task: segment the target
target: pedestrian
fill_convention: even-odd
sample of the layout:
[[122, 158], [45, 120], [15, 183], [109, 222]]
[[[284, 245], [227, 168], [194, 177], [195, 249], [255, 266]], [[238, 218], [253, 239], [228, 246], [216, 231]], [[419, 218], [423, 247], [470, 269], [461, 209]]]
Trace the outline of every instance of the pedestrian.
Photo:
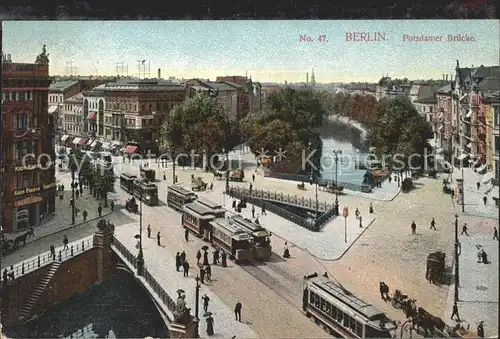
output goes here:
[[50, 251], [52, 259], [53, 260], [55, 260], [56, 257], [55, 248], [53, 245], [50, 245]]
[[416, 233], [416, 223], [413, 221], [411, 225], [412, 233], [412, 235], [415, 235]]
[[461, 235], [466, 234], [464, 235], [469, 236], [467, 230], [468, 230], [467, 223], [464, 223], [462, 230]]
[[387, 301], [385, 295], [385, 290], [384, 286], [385, 284], [384, 282], [380, 282], [379, 285], [379, 289], [382, 300]]
[[190, 266], [188, 262], [189, 261], [185, 261], [182, 263], [183, 269], [183, 275], [184, 277], [188, 277], [189, 270]]
[[223, 251], [221, 257], [221, 266], [223, 267], [227, 267], [227, 257], [226, 252]]
[[388, 178], [389, 183], [393, 182], [392, 181], [392, 177], [390, 174]]
[[210, 186], [209, 190], [212, 191], [213, 191], [213, 181], [210, 185]]
[[483, 321], [480, 321], [477, 327], [477, 336], [480, 338], [484, 338], [484, 332]]
[[236, 304], [235, 306], [235, 310], [234, 310], [236, 322], [237, 321], [241, 322], [241, 315], [242, 305], [239, 300]]
[[208, 308], [210, 299], [205, 293], [202, 297], [203, 303], [203, 308], [205, 312], [208, 312]]
[[158, 231], [157, 236], [157, 245], [160, 246], [161, 246], [160, 240], [161, 238], [160, 231]]
[[197, 260], [197, 264], [198, 266], [200, 261], [202, 254], [201, 256], [201, 252], [199, 249], [196, 255]]
[[214, 333], [214, 327], [213, 329], [214, 320], [210, 313], [206, 318], [207, 325], [207, 329], [206, 332], [208, 336], [212, 336]]
[[325, 271], [323, 275], [325, 278], [329, 278], [328, 273]]
[[287, 243], [286, 241], [284, 247], [284, 252], [283, 257], [286, 258], [290, 258], [290, 254]]
[[205, 270], [203, 266], [201, 267], [200, 268], [200, 281], [203, 285], [204, 284], [205, 274]]
[[255, 182], [255, 174], [252, 174], [252, 181]]
[[183, 252], [180, 254], [181, 263], [185, 262], [186, 260], [186, 255], [185, 251], [181, 251]]
[[218, 249], [215, 249], [213, 253], [213, 265], [217, 265], [219, 261], [219, 254]]
[[30, 225], [29, 234], [28, 236], [30, 237], [34, 237], [34, 228], [35, 227], [31, 226]]
[[481, 185], [479, 181], [477, 183], [477, 189], [479, 190]]
[[86, 221], [88, 214], [87, 210], [84, 210], [82, 213], [84, 223]]
[[166, 175], [164, 171], [163, 176], [163, 180], [166, 181]]
[[359, 215], [359, 228], [360, 228], [364, 227], [362, 225], [362, 217], [363, 216]]
[[186, 228], [184, 233], [185, 241], [188, 242], [189, 240], [189, 232], [188, 228]]
[[205, 266], [209, 265], [208, 254], [209, 253], [205, 250], [203, 254], [203, 266]]
[[175, 261], [176, 271], [179, 272], [179, 270], [182, 265], [181, 261], [180, 254], [178, 251], [176, 254]]
[[435, 218], [433, 217], [431, 221], [430, 228], [431, 229], [437, 230], [435, 226], [436, 222], [435, 223]]
[[498, 235], [498, 231], [496, 227], [494, 227], [494, 231], [493, 240], [499, 240]]
[[252, 191], [253, 186], [251, 182], [249, 188], [250, 193], [251, 195]]
[[114, 208], [115, 204], [113, 200], [111, 200], [110, 205], [111, 211], [114, 211]]
[[253, 204], [251, 209], [252, 217], [253, 218], [255, 218], [255, 208]]
[[5, 268], [3, 272], [3, 282], [4, 286], [6, 286], [8, 281], [8, 272], [6, 268]]
[[83, 187], [84, 186], [80, 185], [80, 194], [83, 198]]
[[487, 203], [487, 196], [483, 196], [483, 202], [485, 206]]
[[372, 202], [370, 202], [369, 211], [370, 214], [373, 214], [374, 210], [373, 207]]
[[356, 220], [357, 219], [359, 219], [360, 212], [358, 208], [356, 208], [355, 213]]
[[99, 204], [98, 209], [99, 218], [103, 217], [102, 216], [102, 208], [101, 204]]
[[211, 275], [212, 271], [211, 270], [211, 266], [209, 265], [208, 264], [205, 268], [206, 275], [207, 279], [207, 281], [211, 282]]
[[151, 228], [150, 224], [148, 224], [147, 229], [147, 235], [149, 239], [151, 236]]
[[266, 211], [266, 207], [265, 203], [263, 203], [261, 209], [261, 215], [267, 215]]
[[77, 199], [79, 198], [79, 194], [80, 194], [78, 190], [76, 190], [75, 193], [76, 200]]
[[67, 250], [69, 249], [68, 244], [68, 239], [66, 235], [65, 235], [63, 239], [63, 246], [64, 244], [63, 250]]
[[452, 321], [455, 315], [456, 317], [459, 323], [460, 322], [461, 322], [458, 311], [458, 307], [456, 302], [454, 302], [452, 309], [452, 313], [451, 317]]
[[236, 201], [237, 200], [233, 199], [232, 204], [232, 208], [235, 209], [236, 209]]

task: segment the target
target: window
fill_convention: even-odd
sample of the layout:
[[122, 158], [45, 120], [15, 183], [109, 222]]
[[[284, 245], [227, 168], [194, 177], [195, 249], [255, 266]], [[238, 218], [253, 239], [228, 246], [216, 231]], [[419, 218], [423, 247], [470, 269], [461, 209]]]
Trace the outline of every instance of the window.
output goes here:
[[23, 178], [23, 186], [21, 187], [25, 188], [28, 188], [29, 186], [29, 179], [27, 175], [24, 175]]
[[322, 297], [321, 300], [320, 305], [321, 311], [326, 312], [326, 303], [324, 299]]
[[351, 317], [346, 314], [344, 314], [343, 325], [344, 328], [349, 329], [350, 327]]
[[356, 321], [355, 328], [355, 332], [358, 337], [362, 337], [363, 329], [363, 327], [361, 323]]
[[26, 93], [24, 92], [20, 92], [19, 95], [18, 100], [21, 101], [25, 101], [26, 99]]
[[320, 309], [320, 300], [321, 298], [317, 295], [316, 294], [314, 304], [317, 309]]
[[496, 105], [498, 106], [494, 106], [494, 128], [499, 128], [500, 126], [500, 106]]
[[314, 292], [310, 291], [309, 298], [309, 303], [312, 304], [313, 304], [315, 299], [315, 295]]
[[339, 310], [338, 309], [337, 316], [337, 323], [338, 321], [341, 325], [343, 323], [343, 319], [344, 315], [343, 311]]
[[16, 126], [16, 130], [26, 130], [28, 127], [28, 117], [26, 113], [22, 114], [17, 114], [16, 117], [15, 122]]
[[30, 153], [38, 154], [38, 141], [31, 141], [31, 146]]
[[336, 307], [332, 305], [331, 308], [331, 315], [332, 319], [336, 319], [337, 315], [337, 309]]
[[34, 117], [33, 120], [33, 126], [34, 128], [38, 128], [38, 117]]
[[326, 302], [326, 311], [325, 311], [328, 316], [330, 316], [331, 312], [331, 304], [328, 302]]
[[431, 112], [433, 112], [433, 108], [431, 105], [429, 108], [429, 112], [433, 113]]
[[495, 152], [496, 154], [500, 154], [500, 138], [499, 136], [495, 136]]

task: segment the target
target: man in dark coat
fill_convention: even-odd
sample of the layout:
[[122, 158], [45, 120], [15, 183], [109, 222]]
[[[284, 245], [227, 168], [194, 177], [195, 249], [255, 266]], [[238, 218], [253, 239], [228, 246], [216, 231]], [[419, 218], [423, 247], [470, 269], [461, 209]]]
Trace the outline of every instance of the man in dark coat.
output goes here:
[[180, 271], [179, 270], [182, 264], [181, 261], [180, 254], [178, 251], [175, 258], [176, 271]]
[[477, 336], [480, 338], [484, 338], [484, 332], [483, 321], [480, 321], [477, 328]]
[[209, 265], [208, 264], [205, 268], [206, 275], [207, 279], [207, 281], [211, 282], [211, 275], [212, 271], [211, 270], [211, 266]]
[[158, 230], [157, 237], [157, 245], [160, 246], [161, 246], [160, 242], [161, 236], [159, 231]]
[[415, 235], [416, 233], [416, 223], [413, 221], [411, 225], [412, 233], [412, 235]]
[[205, 266], [209, 265], [208, 254], [208, 252], [206, 251], [204, 251], [203, 256], [203, 266]]
[[205, 312], [208, 312], [208, 308], [210, 299], [206, 294], [204, 294], [201, 299], [203, 300], [203, 308]]
[[384, 282], [380, 282], [379, 285], [379, 289], [382, 300], [386, 301], [385, 293], [385, 289], [384, 287], [385, 283]]
[[219, 253], [218, 249], [215, 249], [213, 253], [213, 265], [217, 265], [219, 262]]
[[202, 254], [201, 256], [201, 252], [199, 249], [196, 256], [197, 260], [197, 261], [198, 266], [200, 261]]
[[221, 266], [223, 267], [227, 267], [227, 257], [226, 252], [223, 251], [221, 257]]
[[200, 267], [200, 281], [203, 285], [204, 284], [205, 274], [205, 269], [202, 267]]
[[261, 211], [261, 215], [267, 215], [266, 210], [266, 206], [264, 202], [262, 205]]
[[149, 239], [151, 236], [151, 228], [150, 224], [148, 224], [147, 229], [147, 235]]
[[461, 235], [466, 234], [464, 235], [469, 236], [467, 232], [468, 229], [467, 224], [466, 222], [463, 226], [462, 230]]
[[435, 226], [436, 222], [435, 223], [435, 218], [433, 217], [431, 221], [430, 228], [431, 229], [437, 230]]
[[234, 312], [235, 314], [235, 320], [241, 322], [241, 316], [242, 304], [238, 301], [235, 306]]
[[494, 227], [494, 231], [493, 240], [499, 240], [498, 235], [498, 231], [496, 227]]
[[53, 260], [55, 260], [56, 256], [55, 247], [52, 245], [50, 245], [50, 251], [52, 259]]
[[184, 261], [182, 265], [184, 270], [184, 277], [188, 277], [189, 270], [190, 266], [188, 262], [186, 261]]
[[182, 263], [186, 261], [186, 255], [185, 251], [182, 251], [181, 255], [180, 253], [180, 257], [181, 263]]
[[185, 235], [184, 233], [185, 240], [186, 242], [189, 241], [189, 231], [186, 227], [185, 231]]

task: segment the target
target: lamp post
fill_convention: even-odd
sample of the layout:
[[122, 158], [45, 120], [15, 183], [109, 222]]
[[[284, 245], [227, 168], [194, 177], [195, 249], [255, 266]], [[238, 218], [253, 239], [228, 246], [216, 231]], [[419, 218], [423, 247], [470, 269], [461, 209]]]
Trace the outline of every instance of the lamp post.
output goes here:
[[75, 174], [74, 165], [72, 165], [71, 172], [71, 180], [72, 198], [72, 221], [73, 226], [75, 223], [75, 211], [76, 213], [75, 206]]
[[454, 277], [455, 275], [454, 297], [454, 301], [457, 302], [459, 299], [459, 294], [458, 290], [459, 284], [459, 251], [458, 230], [458, 214], [455, 214], [455, 272]]
[[[318, 187], [317, 176], [314, 172], [313, 166], [312, 168], [311, 166], [310, 178], [309, 176], [310, 185], [314, 185], [312, 184], [315, 183], [315, 216], [314, 220], [316, 221], [318, 217], [319, 204], [318, 201]], [[312, 146], [312, 142], [310, 140], [309, 142], [309, 148], [313, 147]]]
[[139, 215], [139, 252], [137, 258], [137, 274], [141, 277], [143, 273], [144, 261], [143, 251], [142, 240], [142, 192], [140, 196]]
[[196, 330], [195, 337], [198, 338], [199, 336], [199, 298], [200, 300], [199, 294], [201, 285], [200, 284], [200, 279], [198, 275], [197, 275], [195, 279], [196, 283], [195, 290], [195, 317], [194, 321], [196, 322]]
[[226, 158], [226, 183], [225, 192], [228, 193], [229, 191], [229, 178], [230, 174], [229, 163], [229, 150], [227, 150], [223, 149], [224, 154], [225, 152]]
[[464, 184], [464, 170], [463, 161], [462, 159], [461, 170], [462, 180], [461, 197], [462, 213], [466, 212], [465, 211], [465, 202], [464, 193], [465, 189]]
[[340, 150], [333, 150], [333, 153], [335, 157], [335, 184], [336, 188], [335, 193], [335, 205], [336, 215], [338, 215], [339, 208], [338, 195], [338, 156], [342, 154], [342, 151]]
[[175, 175], [176, 160], [175, 149], [172, 149], [173, 161], [172, 172], [173, 172], [172, 176], [172, 180], [173, 184], [176, 184], [176, 173]]

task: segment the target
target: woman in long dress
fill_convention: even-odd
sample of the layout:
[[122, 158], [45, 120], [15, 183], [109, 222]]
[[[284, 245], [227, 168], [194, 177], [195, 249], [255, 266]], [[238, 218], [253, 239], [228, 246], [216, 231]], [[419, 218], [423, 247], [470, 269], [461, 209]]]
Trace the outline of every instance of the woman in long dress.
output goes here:
[[212, 336], [214, 333], [214, 327], [213, 329], [214, 320], [211, 315], [206, 318], [207, 325], [207, 329], [206, 332], [208, 336]]

